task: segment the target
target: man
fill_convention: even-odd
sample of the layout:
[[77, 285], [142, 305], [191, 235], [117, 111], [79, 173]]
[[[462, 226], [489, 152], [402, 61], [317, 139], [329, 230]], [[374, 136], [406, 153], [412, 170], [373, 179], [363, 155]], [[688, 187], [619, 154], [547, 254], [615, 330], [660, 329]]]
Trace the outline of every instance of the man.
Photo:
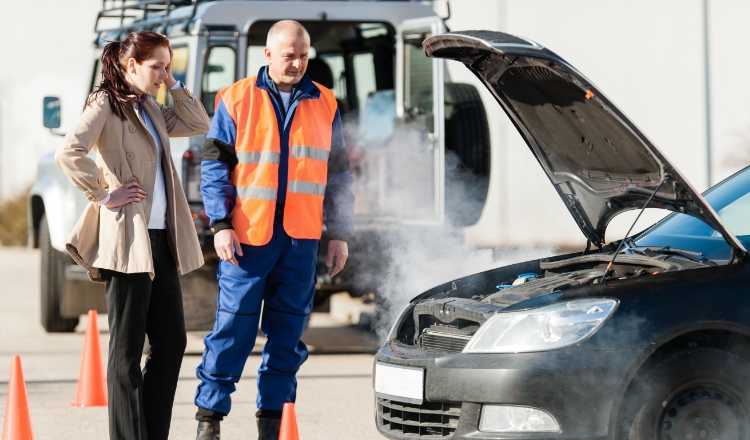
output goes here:
[[283, 403], [296, 401], [296, 372], [307, 357], [307, 347], [300, 340], [311, 310], [315, 288], [318, 247], [324, 219], [331, 238], [326, 263], [334, 277], [343, 268], [348, 254], [347, 239], [352, 232], [353, 214], [352, 180], [337, 103], [333, 93], [305, 76], [310, 36], [301, 24], [288, 20], [274, 24], [268, 34], [265, 54], [268, 65], [260, 70], [257, 76], [242, 80], [217, 93], [215, 114], [204, 146], [201, 189], [205, 208], [215, 234], [215, 248], [221, 260], [217, 276], [219, 283], [218, 311], [213, 331], [206, 336], [203, 358], [196, 371], [200, 381], [196, 394], [198, 440], [219, 439], [219, 421], [230, 412], [232, 394], [255, 342], [262, 307], [261, 329], [267, 338], [258, 374], [257, 419], [260, 440], [277, 440]]

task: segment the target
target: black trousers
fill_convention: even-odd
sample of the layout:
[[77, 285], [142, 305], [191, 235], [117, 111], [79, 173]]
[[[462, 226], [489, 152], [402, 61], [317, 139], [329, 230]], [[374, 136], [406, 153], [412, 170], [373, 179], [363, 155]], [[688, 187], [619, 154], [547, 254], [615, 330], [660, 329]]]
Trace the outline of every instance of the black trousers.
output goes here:
[[[102, 271], [105, 287], [110, 336], [107, 378], [109, 405], [109, 431], [111, 440], [168, 440], [172, 409], [177, 382], [186, 344], [186, 338], [182, 297], [176, 265], [167, 240], [167, 230], [149, 230], [155, 273], [155, 277], [152, 282], [148, 273], [127, 274], [106, 270]], [[142, 371], [140, 366], [146, 333], [148, 335], [151, 352]]]

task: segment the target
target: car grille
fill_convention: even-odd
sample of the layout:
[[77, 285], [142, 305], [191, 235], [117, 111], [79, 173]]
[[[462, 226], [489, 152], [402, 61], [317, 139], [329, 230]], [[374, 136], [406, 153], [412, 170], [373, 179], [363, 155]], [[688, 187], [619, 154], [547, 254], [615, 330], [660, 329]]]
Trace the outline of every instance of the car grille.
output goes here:
[[440, 351], [448, 353], [458, 353], [462, 352], [464, 348], [472, 337], [471, 335], [464, 335], [442, 332], [429, 329], [425, 329], [422, 334], [421, 341], [422, 348], [434, 351]]
[[425, 402], [421, 405], [405, 403], [377, 398], [377, 420], [379, 429], [385, 433], [406, 439], [410, 438], [427, 439], [445, 439], [451, 437], [456, 430], [461, 412], [461, 403]]

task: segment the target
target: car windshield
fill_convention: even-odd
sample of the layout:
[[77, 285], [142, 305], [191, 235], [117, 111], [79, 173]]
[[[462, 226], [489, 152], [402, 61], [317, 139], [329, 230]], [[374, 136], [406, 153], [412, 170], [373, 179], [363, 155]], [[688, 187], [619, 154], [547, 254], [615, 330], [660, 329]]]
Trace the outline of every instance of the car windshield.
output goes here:
[[[635, 238], [637, 246], [660, 247], [664, 246], [700, 252], [707, 258], [715, 261], [728, 260], [730, 256], [730, 247], [719, 233], [701, 220], [686, 214], [676, 213], [670, 215]], [[703, 195], [707, 202], [712, 206], [729, 230], [744, 244], [746, 248], [750, 248], [750, 166], [710, 189]]]

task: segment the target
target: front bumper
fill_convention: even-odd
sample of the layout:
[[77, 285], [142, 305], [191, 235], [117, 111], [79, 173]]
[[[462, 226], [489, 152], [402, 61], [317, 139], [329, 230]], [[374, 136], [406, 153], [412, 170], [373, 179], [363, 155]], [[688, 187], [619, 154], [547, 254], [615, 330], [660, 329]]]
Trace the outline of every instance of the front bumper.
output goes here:
[[[643, 353], [635, 350], [615, 351], [592, 351], [575, 346], [566, 349], [547, 352], [507, 354], [456, 354], [436, 358], [420, 349], [390, 343], [383, 346], [376, 355], [375, 362], [406, 366], [421, 367], [425, 369], [424, 405], [408, 405], [376, 398], [376, 421], [380, 433], [391, 439], [518, 439], [609, 439], [611, 415], [618, 405], [625, 388], [627, 373]], [[538, 408], [548, 412], [555, 418], [560, 428], [560, 432], [512, 433], [479, 432], [479, 423], [483, 404], [505, 404]], [[436, 419], [435, 415], [440, 415], [446, 429], [417, 429], [421, 425], [433, 428]], [[430, 407], [443, 411], [431, 411]]]

